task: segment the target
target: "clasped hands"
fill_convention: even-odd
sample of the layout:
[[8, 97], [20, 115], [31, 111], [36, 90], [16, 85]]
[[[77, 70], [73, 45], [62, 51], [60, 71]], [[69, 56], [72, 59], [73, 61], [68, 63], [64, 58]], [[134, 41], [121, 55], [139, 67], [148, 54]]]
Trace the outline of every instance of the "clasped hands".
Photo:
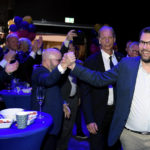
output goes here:
[[69, 68], [72, 70], [74, 69], [75, 65], [76, 58], [74, 52], [67, 52], [69, 53], [65, 53], [63, 57], [61, 62], [61, 66], [65, 69], [68, 67]]

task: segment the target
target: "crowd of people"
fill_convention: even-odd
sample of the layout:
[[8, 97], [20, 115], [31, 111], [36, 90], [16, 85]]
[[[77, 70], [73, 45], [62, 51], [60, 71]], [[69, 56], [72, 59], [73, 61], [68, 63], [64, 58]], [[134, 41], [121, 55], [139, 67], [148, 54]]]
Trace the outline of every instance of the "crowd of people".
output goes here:
[[36, 91], [39, 86], [44, 90], [45, 96], [44, 102], [42, 105], [42, 111], [50, 114], [53, 119], [53, 124], [45, 137], [41, 150], [67, 150], [72, 131], [75, 123], [79, 128], [78, 133], [86, 137], [83, 133], [81, 125], [82, 124], [81, 117], [82, 112], [86, 123], [86, 127], [89, 133], [88, 137], [90, 146], [90, 150], [139, 150], [143, 149], [146, 150], [150, 149], [150, 127], [148, 111], [150, 106], [149, 99], [149, 92], [150, 54], [150, 27], [144, 28], [141, 32], [139, 42], [135, 41], [128, 41], [125, 50], [127, 55], [125, 56], [121, 53], [117, 47], [115, 31], [111, 26], [105, 25], [99, 29], [97, 38], [91, 39], [90, 48], [91, 46], [90, 56], [87, 55], [87, 41], [85, 35], [82, 33], [83, 38], [76, 39], [81, 31], [71, 30], [66, 34], [66, 38], [60, 49], [54, 48], [43, 49], [43, 42], [42, 37], [36, 40], [32, 41], [25, 37], [19, 38], [16, 33], [11, 33], [6, 36], [5, 47], [0, 49], [0, 89], [6, 89], [13, 79], [18, 79], [28, 84], [32, 87], [31, 100], [31, 106], [32, 110], [39, 110], [39, 106], [36, 100]]

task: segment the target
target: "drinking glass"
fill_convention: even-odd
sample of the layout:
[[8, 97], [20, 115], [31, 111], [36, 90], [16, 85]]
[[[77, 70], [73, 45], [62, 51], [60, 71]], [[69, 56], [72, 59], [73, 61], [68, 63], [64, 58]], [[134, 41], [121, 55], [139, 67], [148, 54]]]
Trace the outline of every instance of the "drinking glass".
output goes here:
[[45, 97], [44, 92], [44, 88], [40, 86], [38, 87], [37, 88], [36, 93], [36, 97], [37, 101], [39, 104], [39, 109], [40, 107], [38, 118], [41, 119], [43, 118], [42, 113], [41, 115], [42, 110], [42, 106], [44, 99], [44, 95]]

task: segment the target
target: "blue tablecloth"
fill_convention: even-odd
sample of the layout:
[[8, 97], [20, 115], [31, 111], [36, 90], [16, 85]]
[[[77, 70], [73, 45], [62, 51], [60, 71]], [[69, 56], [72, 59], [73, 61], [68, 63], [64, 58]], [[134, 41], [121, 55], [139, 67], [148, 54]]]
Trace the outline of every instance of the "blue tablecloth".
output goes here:
[[42, 112], [42, 115], [45, 117], [41, 119], [36, 119], [35, 122], [28, 126], [24, 129], [17, 129], [16, 123], [12, 124], [12, 125], [10, 128], [6, 129], [0, 129], [0, 150], [40, 150], [41, 145], [43, 140], [45, 136], [48, 131], [48, 130], [52, 124], [52, 118], [49, 114]]
[[29, 110], [31, 109], [31, 93], [26, 93], [20, 92], [19, 94], [11, 90], [2, 90], [1, 92], [0, 90], [0, 95], [4, 101], [6, 106], [6, 108], [21, 108]]

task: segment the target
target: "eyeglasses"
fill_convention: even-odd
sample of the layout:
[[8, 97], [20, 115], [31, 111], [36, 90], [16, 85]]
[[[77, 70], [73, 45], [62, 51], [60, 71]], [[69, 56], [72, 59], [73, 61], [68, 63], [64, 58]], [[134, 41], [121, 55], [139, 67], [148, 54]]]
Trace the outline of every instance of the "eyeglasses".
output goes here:
[[150, 41], [146, 42], [141, 40], [140, 42], [139, 40], [139, 44], [143, 46], [146, 45], [146, 46], [150, 46]]
[[131, 52], [138, 53], [140, 51], [136, 50], [131, 50]]

